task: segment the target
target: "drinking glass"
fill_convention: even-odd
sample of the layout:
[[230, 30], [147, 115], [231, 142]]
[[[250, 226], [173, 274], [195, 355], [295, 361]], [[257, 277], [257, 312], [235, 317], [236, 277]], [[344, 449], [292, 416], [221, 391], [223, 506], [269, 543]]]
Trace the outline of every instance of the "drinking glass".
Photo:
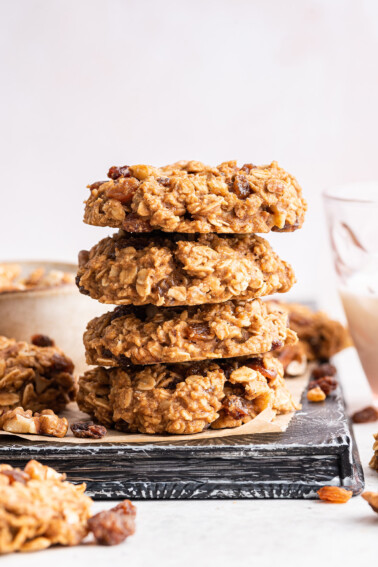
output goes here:
[[327, 190], [323, 195], [324, 199], [330, 239], [332, 248], [340, 295], [348, 322], [350, 332], [366, 375], [372, 390], [376, 402], [378, 402], [378, 183], [358, 183]]

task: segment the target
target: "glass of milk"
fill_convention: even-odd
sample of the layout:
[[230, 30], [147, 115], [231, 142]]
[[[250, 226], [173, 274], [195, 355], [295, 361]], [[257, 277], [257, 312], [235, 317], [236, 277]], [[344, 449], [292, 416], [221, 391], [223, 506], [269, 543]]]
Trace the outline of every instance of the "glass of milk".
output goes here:
[[378, 402], [378, 182], [352, 184], [325, 191], [324, 197], [330, 237], [339, 285], [339, 290], [353, 340], [359, 355], [364, 370], [372, 389], [376, 401]]

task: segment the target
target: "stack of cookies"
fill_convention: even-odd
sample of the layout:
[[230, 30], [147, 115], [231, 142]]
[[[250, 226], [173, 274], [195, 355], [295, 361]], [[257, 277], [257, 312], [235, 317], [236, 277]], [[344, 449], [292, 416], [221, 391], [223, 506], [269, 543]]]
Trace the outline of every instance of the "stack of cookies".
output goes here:
[[267, 166], [245, 165], [240, 169], [235, 162], [224, 163], [217, 167], [209, 167], [191, 160], [160, 168], [143, 165], [112, 167], [108, 174], [109, 180], [90, 185], [91, 194], [86, 203], [85, 223], [118, 228], [119, 232], [102, 240], [89, 251], [80, 252], [77, 282], [80, 291], [101, 302], [118, 306], [112, 311], [89, 322], [84, 338], [87, 362], [96, 366], [79, 379], [78, 406], [101, 423], [128, 432], [190, 434], [200, 432], [209, 427], [216, 429], [241, 426], [269, 407], [279, 413], [293, 411], [296, 407], [285, 384], [282, 365], [270, 352], [296, 342], [296, 334], [287, 327], [287, 312], [273, 303], [264, 303], [260, 298], [277, 292], [282, 293], [290, 289], [295, 280], [292, 268], [275, 254], [267, 241], [255, 234], [273, 231], [289, 232], [302, 227], [306, 206], [297, 181], [274, 162]]

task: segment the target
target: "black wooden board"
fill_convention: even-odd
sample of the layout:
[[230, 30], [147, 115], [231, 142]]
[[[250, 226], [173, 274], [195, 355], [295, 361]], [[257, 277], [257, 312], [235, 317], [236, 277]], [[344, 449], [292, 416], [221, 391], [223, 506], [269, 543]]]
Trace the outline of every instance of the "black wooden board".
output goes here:
[[22, 466], [31, 458], [37, 459], [61, 472], [66, 472], [69, 480], [76, 482], [86, 482], [89, 494], [96, 499], [228, 499], [277, 498], [316, 498], [319, 487], [330, 484], [349, 488], [355, 495], [360, 493], [364, 486], [363, 474], [350, 423], [346, 415], [341, 389], [339, 389], [323, 403], [309, 403], [304, 394], [302, 401], [303, 408], [294, 416], [286, 432], [243, 436], [222, 437], [217, 439], [180, 442], [169, 441], [155, 444], [55, 444], [51, 442], [36, 442], [21, 440], [14, 437], [2, 437], [0, 444], [0, 462], [9, 463], [14, 466]]

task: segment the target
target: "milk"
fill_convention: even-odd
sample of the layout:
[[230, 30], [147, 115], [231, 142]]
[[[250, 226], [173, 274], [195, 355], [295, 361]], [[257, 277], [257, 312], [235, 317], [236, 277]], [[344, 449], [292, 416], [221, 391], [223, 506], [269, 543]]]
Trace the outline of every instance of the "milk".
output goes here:
[[354, 285], [350, 287], [340, 289], [340, 295], [348, 322], [350, 332], [366, 375], [373, 391], [374, 396], [378, 399], [378, 294], [374, 293], [369, 293], [365, 286], [362, 287]]

